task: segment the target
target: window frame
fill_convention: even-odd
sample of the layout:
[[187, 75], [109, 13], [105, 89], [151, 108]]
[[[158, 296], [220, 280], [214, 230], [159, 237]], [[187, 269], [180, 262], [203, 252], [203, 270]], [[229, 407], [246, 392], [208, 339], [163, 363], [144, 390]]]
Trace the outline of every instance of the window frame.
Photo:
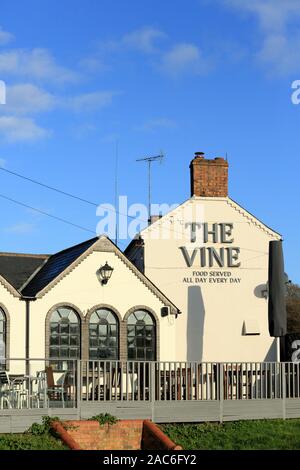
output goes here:
[[[4, 351], [4, 355], [3, 360], [0, 356], [0, 370], [5, 370], [7, 369], [8, 349], [8, 330], [7, 332], [8, 326], [8, 317], [7, 313], [4, 308], [0, 305], [0, 324], [3, 323], [3, 332], [0, 331], [0, 339], [2, 335], [3, 337]], [[1, 320], [1, 316], [2, 314], [2, 318]]]
[[[80, 314], [76, 308], [71, 305], [65, 304], [60, 304], [53, 307], [49, 313], [48, 322], [49, 333], [48, 340], [48, 344], [46, 344], [47, 350], [47, 356], [51, 361], [57, 359], [63, 362], [68, 361], [73, 361], [81, 359], [82, 352], [82, 348], [81, 344], [82, 340], [82, 319]], [[63, 317], [58, 321], [53, 321], [52, 319], [54, 314], [57, 312], [61, 315], [59, 310], [69, 310], [68, 316], [72, 313], [76, 316], [77, 322], [69, 322], [68, 332], [61, 333], [60, 328], [61, 323], [65, 323], [61, 321]], [[58, 330], [57, 334], [58, 338], [63, 336], [68, 338], [68, 344], [62, 345], [59, 339], [59, 344], [51, 344], [51, 340], [53, 339], [52, 326], [54, 323], [58, 325]], [[72, 324], [77, 326], [78, 330], [76, 333], [69, 331]], [[62, 347], [68, 350], [68, 356], [62, 355], [60, 351]], [[51, 350], [53, 347], [57, 348], [59, 353], [58, 355], [52, 355]], [[72, 348], [77, 350], [77, 354], [73, 356], [70, 356], [70, 351]], [[71, 344], [71, 337], [77, 337], [77, 344]]]
[[[157, 353], [158, 349], [157, 342], [158, 335], [157, 326], [157, 320], [153, 314], [148, 308], [138, 307], [130, 310], [126, 319], [126, 332], [127, 354], [127, 361], [136, 361], [151, 362], [157, 360]], [[146, 329], [147, 327], [151, 327], [151, 348], [146, 345], [147, 338]], [[152, 324], [147, 324], [143, 321], [147, 314], [151, 318]], [[137, 328], [143, 328], [143, 333], [140, 338], [138, 337], [137, 332]], [[129, 346], [129, 340], [130, 336], [134, 338], [134, 344], [133, 348]], [[143, 312], [145, 314], [143, 319], [138, 319], [135, 314]], [[142, 339], [144, 342], [143, 346], [137, 344], [137, 339]], [[130, 357], [130, 348], [135, 350], [134, 357]], [[147, 348], [152, 350], [151, 357], [147, 357]], [[134, 334], [129, 336], [129, 329], [130, 327], [134, 329]], [[136, 321], [131, 324], [129, 322], [132, 317], [135, 317]], [[144, 351], [142, 355], [138, 355], [138, 348], [139, 350], [143, 349]]]
[[[88, 323], [87, 328], [88, 356], [88, 361], [102, 361], [106, 360], [111, 361], [118, 361], [120, 357], [120, 334], [121, 326], [119, 318], [117, 314], [113, 309], [108, 306], [98, 306], [93, 309], [88, 317], [87, 321]], [[109, 341], [112, 337], [116, 338], [115, 346], [111, 346], [108, 344], [103, 347], [103, 351], [106, 347], [107, 350], [115, 350], [115, 356], [99, 356], [98, 353], [100, 349], [100, 337], [107, 338], [102, 340], [105, 342]], [[97, 344], [95, 346], [91, 346], [91, 324], [97, 325], [96, 328], [97, 332], [94, 338]], [[99, 318], [101, 310], [102, 311], [106, 312], [107, 317], [110, 315], [114, 320], [114, 322], [107, 321], [107, 318], [103, 319]], [[107, 330], [107, 334], [99, 334], [100, 327], [101, 325], [106, 326]], [[91, 322], [94, 315], [98, 315], [98, 322]], [[93, 349], [97, 351], [95, 358], [91, 356], [91, 350]], [[115, 327], [115, 335], [110, 335], [111, 327]]]

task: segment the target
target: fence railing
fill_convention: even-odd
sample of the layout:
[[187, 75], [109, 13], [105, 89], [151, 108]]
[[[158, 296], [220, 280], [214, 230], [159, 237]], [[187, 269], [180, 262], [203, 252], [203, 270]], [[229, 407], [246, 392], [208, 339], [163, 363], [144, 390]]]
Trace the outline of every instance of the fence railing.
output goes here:
[[109, 361], [105, 360], [89, 361], [70, 359], [0, 359], [0, 409], [11, 408], [23, 408], [76, 407], [80, 405], [98, 402], [138, 402], [248, 400], [300, 398], [300, 364], [268, 362], [259, 363], [241, 362], [220, 363], [133, 361]]

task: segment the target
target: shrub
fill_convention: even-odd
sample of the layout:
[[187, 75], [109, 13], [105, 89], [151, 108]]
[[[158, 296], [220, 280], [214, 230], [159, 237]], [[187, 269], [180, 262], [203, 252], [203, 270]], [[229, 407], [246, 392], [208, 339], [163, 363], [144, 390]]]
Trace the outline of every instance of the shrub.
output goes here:
[[38, 435], [49, 434], [49, 433], [53, 434], [53, 432], [51, 428], [51, 425], [53, 421], [60, 421], [58, 417], [43, 416], [42, 419], [42, 424], [38, 423], [33, 423], [30, 427], [26, 432], [26, 433], [34, 435]]
[[98, 421], [101, 426], [106, 424], [111, 425], [116, 424], [118, 421], [118, 419], [114, 416], [108, 413], [101, 413], [101, 414], [94, 416], [88, 419], [91, 420]]

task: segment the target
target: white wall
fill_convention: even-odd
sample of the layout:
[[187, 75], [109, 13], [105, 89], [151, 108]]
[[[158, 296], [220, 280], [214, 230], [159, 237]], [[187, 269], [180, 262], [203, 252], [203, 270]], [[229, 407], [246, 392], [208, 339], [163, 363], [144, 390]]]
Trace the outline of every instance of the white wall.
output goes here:
[[[276, 360], [276, 350], [274, 338], [270, 337], [268, 331], [268, 301], [258, 294], [261, 290], [260, 286], [266, 284], [268, 277], [268, 245], [270, 240], [280, 238], [277, 234], [261, 224], [227, 198], [193, 198], [142, 232], [145, 244], [145, 274], [183, 311], [176, 324], [176, 346], [174, 359], [179, 360], [218, 361], [253, 361]], [[240, 247], [240, 267], [232, 268], [200, 268], [200, 261], [197, 257], [193, 267], [187, 267], [179, 247], [187, 246], [191, 253], [196, 246], [211, 246], [218, 248], [225, 246]], [[233, 243], [226, 245], [219, 243], [214, 244], [210, 242], [204, 245], [200, 233], [195, 243], [190, 243], [189, 237], [178, 240], [180, 228], [184, 227], [184, 222], [233, 223]], [[208, 278], [214, 272], [230, 272], [232, 278], [240, 279], [240, 283], [207, 283], [195, 282], [202, 276], [193, 276], [193, 271], [208, 271]], [[242, 334], [243, 321], [247, 319], [254, 320], [259, 326], [260, 336], [246, 336]], [[170, 229], [173, 234], [172, 239], [159, 240], [159, 234], [170, 235]], [[162, 227], [167, 227], [164, 232], [160, 231]], [[192, 282], [183, 282], [184, 277], [185, 279]], [[189, 215], [185, 211], [189, 207]]]
[[[31, 303], [30, 322], [30, 357], [45, 357], [45, 320], [48, 312], [56, 303], [70, 303], [76, 306], [85, 316], [91, 307], [101, 304], [107, 304], [117, 309], [122, 318], [130, 308], [139, 305], [143, 305], [151, 308], [159, 319], [160, 347], [160, 360], [172, 360], [175, 353], [175, 319], [166, 317], [161, 319], [160, 310], [163, 304], [114, 253], [99, 252], [95, 251], [85, 259], [69, 274], [65, 277], [41, 298]], [[106, 261], [115, 269], [110, 280], [107, 285], [102, 286], [97, 278], [96, 273], [100, 266], [104, 265]]]
[[17, 372], [24, 373], [24, 361], [13, 361], [13, 359], [25, 358], [25, 302], [16, 297], [9, 292], [0, 281], [0, 304], [4, 307], [4, 311], [7, 311], [10, 321], [9, 343], [5, 354], [10, 358], [10, 367], [14, 366], [14, 370]]

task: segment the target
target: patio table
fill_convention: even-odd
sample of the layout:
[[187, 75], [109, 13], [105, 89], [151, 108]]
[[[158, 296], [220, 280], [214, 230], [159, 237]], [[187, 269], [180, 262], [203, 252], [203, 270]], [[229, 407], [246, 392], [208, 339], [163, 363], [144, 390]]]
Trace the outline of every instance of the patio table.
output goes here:
[[[29, 406], [32, 405], [32, 399], [36, 399], [39, 405], [39, 400], [38, 393], [33, 392], [33, 384], [35, 383], [42, 382], [45, 378], [27, 374], [23, 375], [17, 374], [13, 374], [15, 375], [10, 375], [10, 381], [12, 388], [12, 392], [16, 393], [17, 403], [17, 408], [23, 408], [23, 402], [25, 401], [27, 409], [31, 407]], [[44, 403], [46, 403], [46, 387], [44, 390]]]

